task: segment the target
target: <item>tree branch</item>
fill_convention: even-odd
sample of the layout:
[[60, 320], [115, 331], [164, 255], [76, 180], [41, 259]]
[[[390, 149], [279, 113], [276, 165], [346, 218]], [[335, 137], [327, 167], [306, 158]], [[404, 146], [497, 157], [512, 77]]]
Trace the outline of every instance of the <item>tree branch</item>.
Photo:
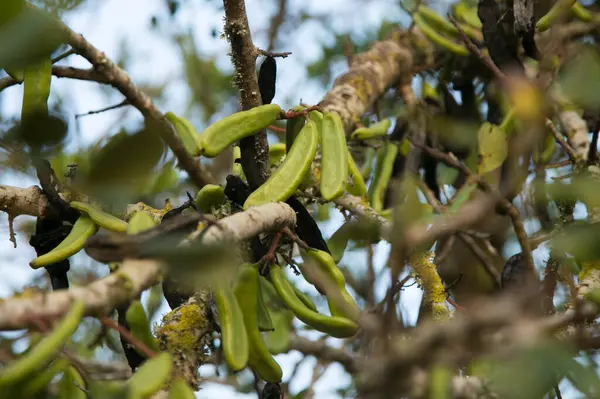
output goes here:
[[[225, 16], [225, 23], [224, 30], [232, 49], [231, 57], [234, 68], [234, 82], [240, 92], [240, 100], [243, 111], [262, 105], [256, 72], [256, 59], [259, 53], [252, 41], [251, 33], [246, 12], [244, 0], [224, 0]], [[242, 157], [241, 161], [243, 170], [251, 189], [255, 189], [267, 179], [270, 173], [269, 164], [268, 146], [266, 130], [263, 130], [250, 137], [245, 138], [240, 141], [240, 148]]]
[[0, 185], [0, 210], [6, 212], [9, 216], [14, 218], [19, 215], [29, 215], [44, 218], [55, 218], [59, 215], [51, 205], [48, 199], [41, 189], [37, 186], [32, 186], [26, 189], [3, 185]]
[[[79, 300], [86, 304], [86, 315], [102, 316], [159, 282], [162, 271], [162, 265], [159, 261], [125, 259], [119, 271], [85, 286], [74, 287], [70, 289], [40, 294], [25, 298], [9, 298], [0, 302], [0, 329], [11, 330], [25, 328], [35, 320], [63, 315], [74, 301]], [[224, 239], [246, 240], [264, 231], [278, 229], [287, 226], [293, 226], [296, 222], [296, 214], [288, 205], [281, 203], [273, 203], [252, 208], [222, 219], [218, 222], [224, 229], [212, 228], [204, 234], [203, 243], [207, 245], [215, 244]]]
[[320, 360], [328, 362], [337, 362], [341, 364], [348, 373], [355, 373], [359, 368], [356, 360], [353, 356], [342, 349], [335, 348], [328, 345], [322, 341], [312, 341], [297, 335], [292, 335], [290, 338], [290, 349], [296, 350], [306, 355], [311, 355]]
[[386, 90], [395, 85], [409, 82], [412, 78], [413, 61], [416, 49], [410, 45], [410, 41], [406, 32], [401, 31], [395, 33], [388, 39], [374, 43], [367, 51], [354, 55], [351, 62], [349, 71], [337, 78], [331, 90], [320, 103], [325, 111], [334, 111], [340, 114], [346, 131], [351, 130], [357, 118], [361, 117]]

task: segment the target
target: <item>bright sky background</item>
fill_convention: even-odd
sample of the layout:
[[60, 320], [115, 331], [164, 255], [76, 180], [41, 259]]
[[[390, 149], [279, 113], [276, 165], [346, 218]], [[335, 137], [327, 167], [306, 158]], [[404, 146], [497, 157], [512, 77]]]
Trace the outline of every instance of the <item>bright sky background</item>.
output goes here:
[[[166, 15], [163, 0], [106, 0], [83, 8], [65, 19], [72, 29], [83, 34], [93, 45], [106, 53], [109, 58], [116, 59], [123, 40], [126, 44], [132, 61], [128, 71], [134, 82], [158, 84], [168, 83], [166, 101], [157, 105], [165, 112], [185, 108], [189, 94], [182, 78], [181, 62], [178, 51], [164, 37], [165, 31], [148, 29], [151, 15]], [[116, 104], [123, 99], [117, 91], [107, 87], [99, 89], [97, 84], [65, 79], [52, 78], [52, 93], [60, 92], [76, 128], [71, 149], [87, 145], [108, 134], [114, 134], [120, 126], [141, 122], [141, 116], [137, 110], [128, 108], [82, 118], [75, 124], [74, 115]], [[289, 108], [298, 103], [300, 98], [306, 103], [318, 103], [328, 89], [307, 81], [304, 71], [296, 64], [307, 64], [320, 58], [319, 42], [330, 43], [333, 38], [317, 23], [309, 23], [302, 26], [286, 46], [274, 51], [291, 51], [294, 55], [278, 62], [278, 78], [277, 94], [273, 102]], [[201, 1], [187, 2], [183, 12], [177, 13], [176, 22], [163, 24], [161, 29], [173, 29], [177, 26], [188, 26], [193, 22], [196, 44], [200, 53], [215, 56], [218, 64], [224, 68], [231, 68], [227, 54], [230, 48], [224, 39], [215, 41], [210, 34], [214, 27], [221, 33], [223, 14]], [[339, 13], [333, 25], [338, 28], [349, 25], [364, 33], [376, 28], [383, 19], [406, 23], [406, 17], [391, 14], [385, 2], [362, 1], [360, 7], [349, 7], [346, 0], [316, 0], [304, 1], [292, 0], [289, 5], [294, 10], [301, 6], [316, 12]], [[0, 214], [0, 298], [30, 283], [35, 276], [45, 273], [44, 269], [34, 271], [27, 266], [29, 262], [36, 254], [22, 235], [18, 236], [18, 248], [14, 249], [8, 239], [7, 219], [5, 213]], [[266, 48], [266, 28], [274, 11], [272, 1], [248, 0], [247, 7], [254, 40], [258, 47]], [[336, 387], [347, 384], [348, 379], [340, 365], [332, 365], [315, 386], [315, 397], [327, 399], [340, 398], [335, 392]], [[21, 104], [21, 87], [17, 86], [0, 93], [0, 112], [4, 115], [19, 115]], [[416, 320], [421, 292], [415, 285], [402, 292], [401, 307], [404, 311], [405, 320], [412, 322]], [[233, 389], [216, 384], [208, 384], [196, 395], [200, 398], [255, 398], [256, 394], [236, 394]], [[294, 394], [310, 382], [315, 361], [312, 359], [304, 363], [291, 388]], [[0, 183], [26, 188], [39, 183], [33, 179], [13, 174], [0, 174]], [[354, 252], [346, 255], [342, 261], [358, 273], [366, 268], [366, 253]], [[284, 381], [288, 380], [292, 368], [301, 357], [299, 353], [293, 352], [286, 355], [278, 355], [277, 359], [284, 370]], [[329, 237], [344, 221], [340, 213], [333, 212], [332, 221], [322, 226], [325, 237]], [[382, 268], [389, 250], [389, 245], [383, 241], [377, 246], [375, 263], [378, 270]], [[80, 253], [71, 260], [72, 268], [99, 266]], [[79, 57], [72, 56], [60, 64], [84, 68], [89, 67], [88, 63]], [[548, 255], [542, 248], [534, 253], [537, 262], [543, 262]], [[389, 283], [389, 279], [379, 279], [381, 297]], [[201, 368], [203, 375], [213, 374], [214, 366]], [[336, 66], [335, 77], [345, 71], [346, 64]], [[527, 226], [529, 233], [536, 231], [538, 226]], [[315, 289], [303, 282], [300, 289]], [[288, 96], [297, 102], [293, 103], [283, 102]], [[164, 304], [160, 314], [169, 310]], [[28, 216], [20, 216], [16, 221], [25, 220]], [[53, 93], [50, 102], [57, 100]], [[331, 339], [332, 344], [339, 340]]]

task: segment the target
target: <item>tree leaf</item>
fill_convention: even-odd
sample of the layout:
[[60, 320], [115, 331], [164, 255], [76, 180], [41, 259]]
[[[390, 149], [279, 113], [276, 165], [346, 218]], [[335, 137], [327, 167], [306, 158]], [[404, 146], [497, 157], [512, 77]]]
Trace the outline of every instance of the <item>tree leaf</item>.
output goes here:
[[486, 122], [484, 122], [478, 132], [479, 152], [480, 157], [478, 170], [480, 175], [493, 171], [502, 165], [508, 154], [508, 149], [507, 136], [505, 132], [497, 126]]

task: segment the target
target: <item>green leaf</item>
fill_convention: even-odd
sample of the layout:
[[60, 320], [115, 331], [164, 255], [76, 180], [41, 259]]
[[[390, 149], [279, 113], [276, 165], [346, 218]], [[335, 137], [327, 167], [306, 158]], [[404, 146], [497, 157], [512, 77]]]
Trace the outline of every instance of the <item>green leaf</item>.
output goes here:
[[67, 34], [62, 28], [59, 21], [45, 11], [35, 8], [26, 6], [24, 0], [3, 0], [0, 4], [0, 69], [8, 68], [12, 70], [18, 70], [49, 56], [59, 45], [67, 41]]
[[497, 169], [502, 165], [508, 154], [508, 146], [506, 133], [497, 126], [486, 122], [484, 122], [478, 132], [479, 152], [480, 158], [478, 171], [480, 175], [490, 172]]
[[169, 392], [168, 399], [195, 399], [194, 392], [182, 378], [177, 378], [173, 383]]
[[569, 99], [583, 108], [594, 110], [600, 110], [600, 98], [598, 94], [600, 91], [600, 54], [593, 48], [588, 46], [581, 50], [562, 67], [560, 74], [559, 83], [562, 90]]
[[553, 344], [546, 343], [522, 351], [516, 356], [510, 359], [504, 359], [500, 362], [495, 362], [488, 365], [489, 369], [485, 376], [489, 379], [489, 386], [491, 391], [496, 393], [503, 397], [517, 399], [525, 399], [542, 398], [547, 392], [551, 390], [566, 373], [579, 372], [580, 370], [571, 352], [564, 347]]
[[157, 392], [168, 379], [173, 365], [173, 362], [170, 354], [166, 352], [161, 352], [160, 354], [148, 360], [140, 366], [129, 380], [128, 385], [129, 397], [134, 398], [145, 398]]
[[347, 221], [331, 236], [327, 242], [328, 247], [334, 260], [336, 264], [339, 263], [343, 256], [350, 238], [350, 221]]
[[449, 167], [443, 164], [437, 164], [437, 180], [440, 185], [448, 185], [453, 186], [457, 179], [459, 175], [459, 171], [455, 168]]
[[132, 135], [128, 135], [124, 132], [117, 134], [96, 154], [92, 155], [93, 159], [89, 175], [90, 182], [103, 184], [131, 180], [150, 174], [155, 165], [158, 163], [165, 149], [165, 146], [155, 130], [146, 128]]

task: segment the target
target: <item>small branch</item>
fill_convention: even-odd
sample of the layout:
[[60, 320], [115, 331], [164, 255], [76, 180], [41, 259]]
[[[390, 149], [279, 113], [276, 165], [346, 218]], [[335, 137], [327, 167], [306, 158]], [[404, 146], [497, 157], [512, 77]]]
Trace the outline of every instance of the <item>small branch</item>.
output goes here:
[[286, 13], [287, 7], [287, 0], [278, 0], [279, 7], [277, 13], [272, 17], [271, 22], [268, 33], [268, 51], [272, 51], [275, 47], [276, 42], [279, 30], [283, 24], [285, 20]]
[[408, 36], [405, 31], [396, 31], [385, 40], [374, 42], [367, 51], [353, 55], [349, 70], [335, 80], [333, 87], [320, 103], [324, 110], [337, 112], [341, 116], [346, 133], [353, 128], [356, 120], [369, 110], [376, 100], [384, 94], [386, 90], [395, 85], [409, 82], [412, 78], [413, 62], [415, 51]]
[[530, 269], [534, 270], [533, 260], [529, 243], [523, 224], [518, 211], [509, 200], [505, 198], [484, 179], [482, 177], [475, 174], [454, 156], [443, 152], [436, 149], [412, 142], [412, 144], [422, 149], [431, 156], [441, 161], [448, 166], [459, 169], [470, 178], [475, 179], [484, 190], [491, 194], [495, 201], [510, 217], [516, 234], [520, 244], [527, 264]]
[[[67, 78], [86, 81], [91, 81], [103, 84], [108, 84], [108, 80], [104, 76], [93, 69], [81, 69], [63, 66], [52, 66], [52, 75], [61, 78]], [[23, 83], [9, 76], [0, 79], [0, 91], [15, 85]]]
[[448, 319], [450, 312], [446, 303], [447, 301], [446, 290], [437, 272], [436, 267], [430, 258], [430, 253], [426, 252], [413, 254], [410, 259], [410, 263], [413, 269], [418, 276], [423, 289], [424, 305], [427, 310], [431, 315], [434, 320], [439, 321]]
[[81, 114], [76, 114], [75, 117], [77, 119], [81, 117], [87, 116], [90, 115], [99, 114], [108, 111], [120, 108], [125, 106], [130, 105], [127, 99], [126, 99], [121, 102], [117, 104], [106, 107], [101, 109], [89, 111], [87, 113]]
[[257, 49], [258, 54], [265, 56], [276, 58], [286, 58], [293, 53], [289, 52], [276, 52], [266, 51], [261, 49]]
[[[570, 160], [574, 161], [578, 159], [578, 157], [574, 149], [563, 139], [561, 135], [557, 130], [551, 120], [547, 119], [545, 122], [545, 126], [550, 130], [557, 143], [562, 147], [569, 156]], [[587, 158], [587, 153], [586, 156]]]
[[562, 111], [558, 114], [558, 118], [568, 139], [568, 144], [564, 142], [554, 126], [549, 119], [546, 122], [546, 126], [550, 128], [555, 138], [568, 154], [573, 161], [579, 161], [577, 160], [587, 161], [590, 147], [589, 133], [587, 123], [576, 111]]
[[449, 21], [456, 27], [460, 34], [461, 38], [469, 50], [486, 65], [495, 76], [499, 80], [504, 84], [506, 80], [506, 76], [491, 59], [481, 52], [460, 26], [458, 22], [451, 14], [447, 14]]
[[142, 352], [148, 358], [153, 358], [157, 354], [145, 344], [132, 335], [128, 330], [111, 319], [103, 317], [98, 320], [102, 323], [101, 324], [112, 329], [116, 331], [130, 343], [136, 348]]
[[76, 54], [76, 52], [71, 48], [65, 52], [51, 59], [52, 64], [53, 64], [57, 63], [71, 55]]
[[336, 362], [341, 364], [347, 372], [351, 373], [351, 374], [359, 370], [359, 367], [356, 360], [353, 356], [342, 349], [335, 348], [328, 345], [322, 341], [311, 341], [297, 335], [292, 335], [290, 338], [290, 349], [296, 350], [306, 355], [310, 355], [327, 362]]

